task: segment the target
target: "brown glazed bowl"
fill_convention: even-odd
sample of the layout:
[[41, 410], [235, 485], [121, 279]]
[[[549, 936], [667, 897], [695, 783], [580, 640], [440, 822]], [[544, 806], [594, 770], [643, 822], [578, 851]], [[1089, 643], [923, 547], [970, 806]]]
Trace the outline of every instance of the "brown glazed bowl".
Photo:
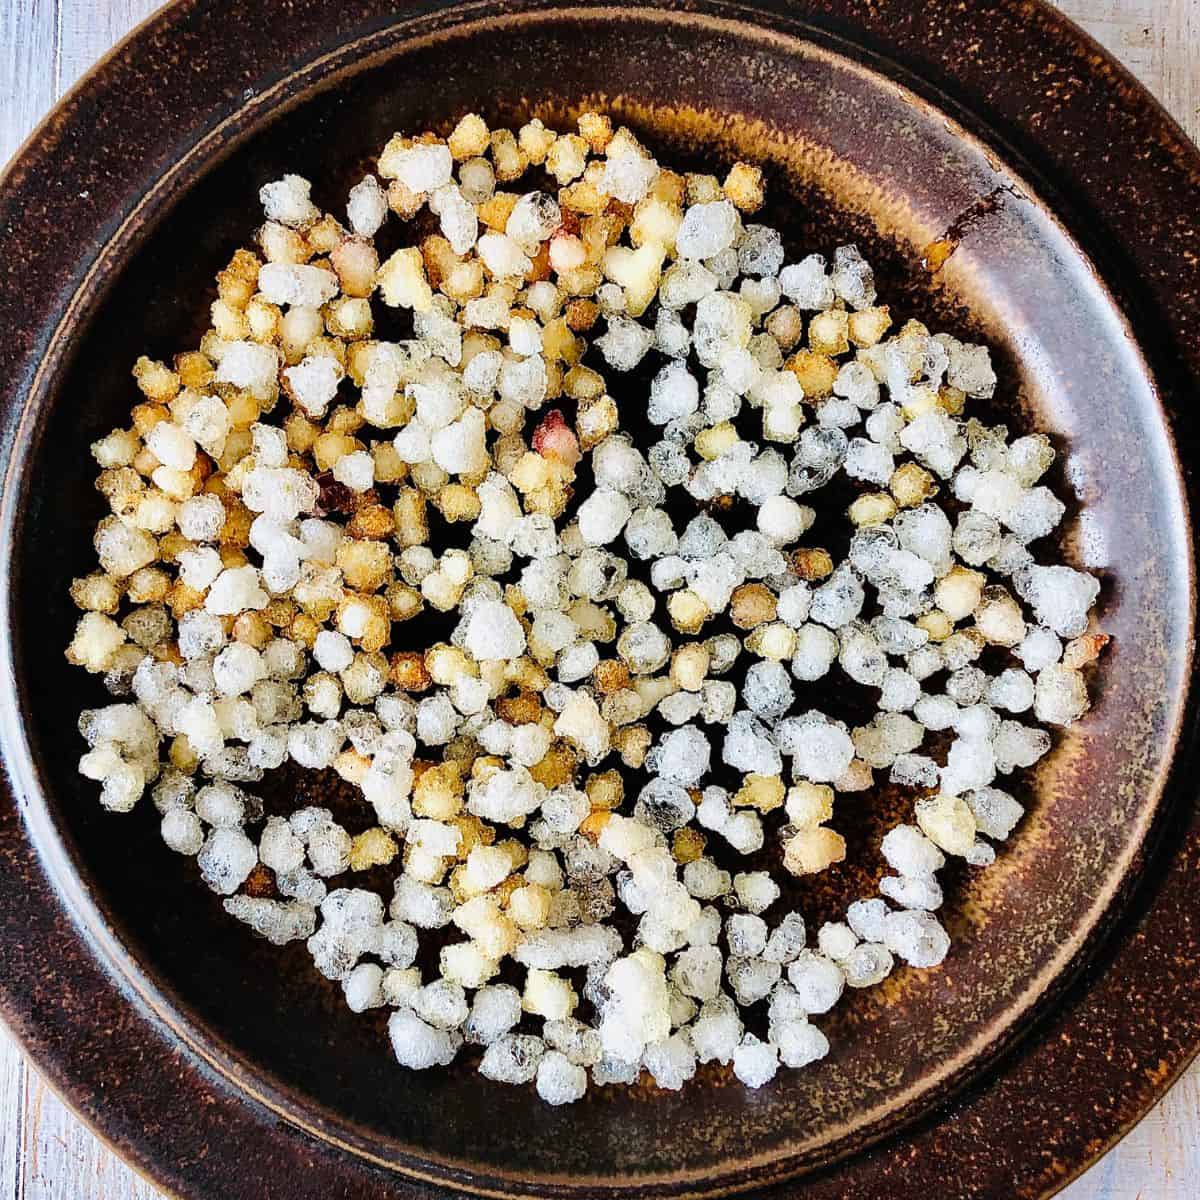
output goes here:
[[[1200, 1046], [1200, 828], [1193, 771], [1194, 550], [1189, 520], [1200, 374], [1200, 156], [1150, 97], [1078, 30], [1043, 4], [1008, 0], [817, 0], [556, 6], [535, 0], [390, 5], [373, 0], [183, 0], [154, 17], [89, 75], [33, 136], [0, 183], [0, 409], [4, 478], [0, 523], [4, 572], [0, 710], [6, 780], [0, 803], [0, 1011], [54, 1087], [140, 1170], [190, 1200], [427, 1197], [448, 1188], [504, 1196], [763, 1195], [904, 1200], [1047, 1196], [1085, 1167], [1148, 1109]], [[162, 847], [150, 805], [125, 818], [104, 815], [75, 770], [77, 709], [102, 697], [61, 658], [73, 620], [65, 588], [91, 562], [90, 529], [100, 511], [86, 447], [128, 412], [133, 358], [173, 353], [201, 332], [213, 275], [255, 224], [258, 185], [291, 169], [316, 179], [316, 200], [330, 209], [393, 129], [445, 128], [464, 112], [565, 121], [587, 103], [613, 112], [674, 161], [723, 167], [736, 155], [762, 162], [770, 177], [771, 213], [793, 244], [826, 251], [853, 238], [869, 253], [893, 312], [991, 342], [1001, 367], [994, 416], [1052, 432], [1060, 451], [1058, 486], [1073, 495], [1068, 554], [1103, 577], [1101, 624], [1114, 640], [1097, 678], [1095, 708], [1023, 786], [1032, 810], [993, 868], [954, 879], [946, 912], [955, 948], [939, 970], [899, 973], [830, 1017], [831, 1058], [752, 1093], [713, 1069], [680, 1091], [599, 1089], [564, 1111], [461, 1070], [409, 1074], [394, 1066], [379, 1015], [352, 1016], [297, 946], [274, 950], [228, 919], [188, 865]], [[842, 802], [853, 863], [805, 900], [821, 912], [872, 885], [880, 869], [870, 848], [904, 802], [874, 791]], [[323, 795], [322, 780], [291, 779], [283, 783]]]

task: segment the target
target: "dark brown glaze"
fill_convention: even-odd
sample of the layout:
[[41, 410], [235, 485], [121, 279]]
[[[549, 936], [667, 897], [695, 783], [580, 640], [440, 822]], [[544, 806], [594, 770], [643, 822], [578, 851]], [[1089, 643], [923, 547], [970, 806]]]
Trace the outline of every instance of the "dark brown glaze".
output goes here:
[[[1149, 1107], [1200, 1046], [1194, 991], [1200, 951], [1193, 915], [1200, 874], [1200, 833], [1190, 772], [1193, 586], [1187, 493], [1170, 437], [1190, 470], [1200, 339], [1188, 318], [1200, 296], [1200, 157], [1145, 93], [1072, 26], [1040, 4], [924, 1], [548, 8], [535, 2], [395, 11], [373, 2], [183, 3], [153, 18], [54, 112], [0, 185], [0, 415], [4, 419], [2, 529], [11, 660], [4, 659], [0, 722], [9, 781], [0, 806], [0, 1006], [53, 1085], [140, 1169], [183, 1197], [425, 1196], [441, 1184], [509, 1195], [759, 1192], [803, 1170], [806, 1197], [1041, 1197], [1079, 1171]], [[1092, 716], [1060, 743], [1035, 781], [1033, 810], [993, 869], [956, 883], [948, 914], [956, 950], [939, 971], [899, 974], [830, 1019], [831, 1059], [752, 1094], [717, 1071], [679, 1092], [600, 1090], [564, 1112], [460, 1070], [412, 1075], [393, 1066], [380, 1017], [355, 1017], [315, 975], [301, 947], [274, 950], [252, 940], [159, 842], [152, 813], [106, 817], [76, 776], [72, 708], [102, 699], [61, 662], [71, 622], [64, 584], [84, 566], [98, 504], [82, 467], [88, 442], [121, 419], [136, 353], [166, 353], [196, 335], [204, 287], [254, 222], [256, 186], [288, 168], [317, 178], [317, 202], [330, 205], [393, 128], [443, 125], [470, 107], [493, 117], [565, 117], [589, 101], [605, 105], [674, 159], [703, 164], [750, 155], [772, 175], [772, 212], [793, 243], [826, 250], [853, 236], [879, 265], [880, 290], [895, 312], [989, 339], [999, 349], [1004, 420], [1049, 429], [1069, 459], [1090, 526], [1075, 533], [1076, 557], [1101, 564], [1103, 626], [1112, 636]], [[839, 821], [865, 847], [901, 801], [879, 792], [842, 802]], [[856, 861], [805, 900], [819, 907], [871, 884], [870, 861]], [[928, 246], [942, 247], [935, 281], [921, 261]], [[323, 780], [294, 780], [327, 801]]]

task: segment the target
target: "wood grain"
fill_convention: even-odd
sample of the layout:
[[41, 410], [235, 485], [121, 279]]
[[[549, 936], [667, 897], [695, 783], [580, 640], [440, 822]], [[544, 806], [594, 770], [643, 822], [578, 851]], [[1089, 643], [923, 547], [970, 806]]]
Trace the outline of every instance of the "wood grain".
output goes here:
[[0, 5], [0, 163], [7, 159], [58, 96], [56, 73], [59, 46], [56, 0], [4, 0]]
[[21, 1141], [24, 1131], [24, 1090], [28, 1072], [22, 1057], [15, 1047], [4, 1035], [0, 1033], [0, 1198], [10, 1200], [18, 1194], [20, 1167], [22, 1152]]
[[[157, 1200], [160, 1194], [131, 1171], [80, 1124], [28, 1066], [12, 1042], [0, 1030], [0, 1200]], [[0, 0], [0, 163], [6, 160], [52, 103], [100, 56], [158, 5], [148, 0]], [[1062, 0], [1060, 7], [1124, 63], [1165, 106], [1195, 140], [1200, 140], [1200, 0]], [[1185, 1075], [1162, 1102], [1100, 1162], [1062, 1193], [1063, 1200], [1194, 1200], [1200, 1190], [1200, 1062]]]
[[91, 65], [159, 6], [158, 0], [59, 0], [59, 50], [57, 64], [59, 93], [67, 90]]

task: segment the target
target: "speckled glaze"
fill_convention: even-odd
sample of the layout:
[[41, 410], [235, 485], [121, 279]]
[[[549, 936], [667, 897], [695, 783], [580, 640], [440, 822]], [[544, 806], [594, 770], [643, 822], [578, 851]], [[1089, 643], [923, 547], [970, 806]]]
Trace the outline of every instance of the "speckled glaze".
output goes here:
[[[94, 71], [35, 134], [0, 185], [0, 391], [5, 650], [0, 662], [0, 728], [8, 780], [0, 804], [0, 1011], [58, 1090], [139, 1169], [184, 1198], [426, 1197], [447, 1187], [508, 1196], [708, 1195], [738, 1191], [846, 1200], [1046, 1196], [1083, 1168], [1153, 1104], [1198, 1047], [1200, 827], [1192, 775], [1193, 550], [1188, 522], [1200, 338], [1189, 318], [1200, 299], [1200, 157], [1151, 99], [1077, 30], [1039, 3], [914, 1], [555, 7], [537, 3], [395, 6], [359, 1], [182, 2], [160, 13]], [[355, 1017], [313, 971], [301, 946], [276, 950], [254, 940], [159, 842], [153, 813], [106, 817], [74, 771], [73, 711], [101, 696], [61, 662], [71, 623], [65, 584], [89, 562], [88, 535], [100, 508], [83, 465], [87, 446], [128, 408], [133, 357], [171, 352], [198, 334], [204, 288], [255, 222], [257, 185], [291, 168], [317, 179], [316, 200], [330, 207], [393, 128], [445, 127], [470, 107], [496, 118], [561, 120], [591, 102], [628, 121], [669, 159], [695, 165], [751, 156], [771, 175], [771, 220], [797, 245], [827, 250], [852, 236], [869, 253], [893, 312], [987, 339], [997, 348], [1002, 384], [992, 416], [1052, 432], [1067, 464], [1056, 482], [1077, 497], [1070, 552], [1103, 576], [1101, 624], [1115, 639], [1098, 681], [1096, 708], [1028, 781], [1032, 811], [993, 869], [953, 880], [947, 914], [956, 950], [939, 971], [900, 973], [830, 1016], [831, 1059], [752, 1094], [715, 1069], [682, 1091], [600, 1089], [568, 1110], [546, 1110], [527, 1089], [502, 1089], [462, 1069], [412, 1075], [394, 1067], [379, 1015]], [[874, 884], [880, 868], [871, 848], [907, 802], [883, 789], [838, 804], [852, 863], [796, 898], [818, 920]], [[273, 785], [341, 803], [327, 779], [298, 776]]]

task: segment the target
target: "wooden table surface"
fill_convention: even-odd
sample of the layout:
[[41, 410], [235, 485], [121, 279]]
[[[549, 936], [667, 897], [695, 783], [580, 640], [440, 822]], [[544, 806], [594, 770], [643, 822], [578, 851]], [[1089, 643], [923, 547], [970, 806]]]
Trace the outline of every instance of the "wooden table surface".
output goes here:
[[[158, 1200], [160, 1193], [133, 1173], [61, 1104], [0, 1030], [0, 1200]], [[155, 0], [0, 0], [0, 164], [4, 163], [37, 120], [106, 49], [158, 6]], [[1118, 57], [1184, 126], [1194, 140], [1200, 141], [1200, 0], [1061, 0], [1060, 7]], [[1101, 1161], [1061, 1194], [1064, 1200], [1195, 1200], [1200, 1194], [1200, 1062], [1196, 1063], [1152, 1113]]]

